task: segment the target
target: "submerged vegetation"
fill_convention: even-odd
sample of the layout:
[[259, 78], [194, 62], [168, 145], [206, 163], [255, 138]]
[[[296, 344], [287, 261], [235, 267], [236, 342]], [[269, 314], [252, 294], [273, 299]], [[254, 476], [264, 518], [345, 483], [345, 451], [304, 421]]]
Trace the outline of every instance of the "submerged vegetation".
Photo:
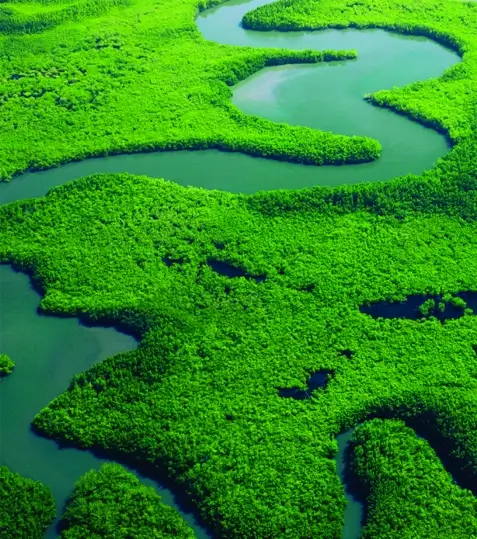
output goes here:
[[128, 539], [133, 537], [139, 539], [166, 539], [170, 538], [187, 539], [194, 539], [195, 535], [190, 527], [184, 522], [175, 509], [163, 504], [160, 497], [152, 488], [143, 486], [135, 476], [117, 464], [108, 463], [103, 465], [99, 471], [91, 470], [79, 481], [73, 494], [67, 505], [61, 525], [63, 530], [61, 535], [62, 539]]
[[55, 506], [53, 497], [49, 489], [39, 482], [24, 478], [18, 474], [12, 472], [5, 466], [0, 466], [0, 536], [4, 539], [17, 539], [21, 538], [36, 539], [43, 539], [45, 531], [55, 517]]

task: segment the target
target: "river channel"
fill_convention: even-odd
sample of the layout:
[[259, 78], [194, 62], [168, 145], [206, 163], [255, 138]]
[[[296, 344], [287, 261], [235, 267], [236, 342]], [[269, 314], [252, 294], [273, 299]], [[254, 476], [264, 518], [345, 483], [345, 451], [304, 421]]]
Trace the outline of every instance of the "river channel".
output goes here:
[[364, 94], [438, 76], [461, 59], [456, 53], [427, 38], [393, 33], [380, 30], [329, 30], [314, 32], [259, 32], [242, 29], [240, 22], [245, 13], [270, 1], [268, 0], [232, 0], [201, 13], [197, 17], [198, 28], [206, 39], [230, 45], [295, 49], [356, 49], [359, 57], [355, 60], [296, 66], [283, 66], [264, 69], [233, 88], [233, 102], [246, 113], [262, 116], [274, 121], [301, 125], [347, 135], [365, 135], [379, 140], [383, 148], [381, 157], [374, 162], [352, 165], [315, 167], [288, 163], [213, 150], [197, 151], [161, 152], [113, 156], [86, 160], [45, 171], [24, 174], [1, 188], [0, 194], [3, 203], [22, 198], [43, 195], [49, 188], [89, 174], [126, 172], [164, 178], [186, 185], [246, 193], [274, 189], [346, 184], [386, 180], [409, 173], [419, 174], [430, 168], [449, 151], [450, 147], [445, 137], [434, 130], [385, 109], [373, 106], [363, 99]]
[[[244, 30], [240, 25], [241, 17], [251, 9], [266, 4], [269, 0], [233, 1], [199, 14], [197, 21], [198, 27], [206, 39], [226, 44], [297, 49], [357, 49], [359, 59], [308, 66], [286, 66], [266, 69], [233, 88], [233, 102], [246, 113], [261, 115], [274, 121], [292, 123], [349, 135], [367, 135], [378, 139], [384, 147], [382, 157], [373, 163], [356, 165], [316, 167], [291, 164], [218, 151], [183, 152], [162, 152], [91, 159], [40, 172], [24, 174], [11, 182], [0, 184], [0, 200], [2, 204], [16, 200], [44, 195], [50, 188], [89, 174], [101, 172], [128, 172], [173, 180], [181, 184], [246, 193], [262, 190], [386, 180], [400, 174], [421, 172], [433, 166], [436, 160], [450, 150], [446, 139], [435, 131], [389, 111], [371, 106], [361, 98], [365, 93], [438, 76], [460, 59], [456, 54], [425, 38], [398, 35], [378, 30], [331, 30], [316, 32], [256, 32]], [[17, 364], [13, 374], [2, 380], [0, 395], [0, 463], [25, 476], [39, 480], [52, 488], [59, 515], [76, 481], [89, 469], [99, 467], [104, 461], [87, 451], [60, 448], [54, 442], [35, 435], [30, 428], [30, 423], [36, 413], [66, 388], [73, 375], [116, 353], [133, 349], [137, 344], [133, 338], [109, 328], [87, 327], [75, 320], [41, 315], [37, 311], [40, 296], [31, 287], [28, 277], [5, 266], [0, 266], [0, 351], [9, 354]], [[163, 497], [164, 502], [175, 506], [194, 529], [198, 539], [211, 537], [190, 512], [185, 511], [169, 490], [142, 476], [143, 481], [155, 487]], [[349, 496], [344, 533], [345, 539], [357, 539], [360, 533], [361, 505]], [[339, 437], [338, 470], [342, 476], [347, 435]], [[54, 523], [47, 532], [48, 539], [58, 536]]]
[[[138, 345], [134, 338], [109, 328], [84, 326], [77, 319], [48, 316], [38, 313], [39, 295], [32, 287], [28, 276], [14, 271], [10, 266], [0, 265], [0, 351], [8, 354], [16, 361], [14, 372], [1, 380], [0, 395], [0, 465], [5, 465], [23, 476], [38, 480], [51, 488], [56, 504], [57, 515], [61, 515], [67, 499], [71, 494], [76, 481], [90, 469], [97, 469], [106, 461], [89, 452], [69, 447], [61, 448], [54, 441], [40, 437], [31, 430], [30, 423], [36, 413], [67, 388], [70, 381], [76, 373], [85, 371], [94, 364], [112, 355], [134, 349]], [[142, 482], [155, 488], [164, 502], [175, 507], [194, 530], [198, 539], [213, 537], [168, 489], [134, 470], [129, 470], [139, 476]], [[346, 491], [347, 503], [343, 539], [358, 539], [361, 525], [362, 505]], [[352, 433], [348, 432], [338, 436], [337, 470], [342, 480], [345, 473], [345, 449]], [[58, 518], [47, 531], [46, 539], [58, 538], [57, 528]]]
[[[51, 488], [56, 504], [57, 515], [61, 516], [66, 500], [71, 494], [75, 483], [90, 469], [97, 469], [106, 461], [90, 452], [71, 448], [61, 448], [53, 441], [36, 435], [29, 426], [35, 414], [66, 389], [75, 374], [86, 370], [96, 363], [118, 353], [134, 349], [137, 345], [136, 339], [110, 328], [90, 327], [80, 324], [77, 319], [41, 315], [37, 312], [40, 296], [31, 286], [28, 276], [16, 272], [8, 266], [0, 265], [0, 350], [10, 356], [16, 363], [14, 372], [0, 381], [0, 465], [6, 465], [13, 471], [30, 478], [40, 481]], [[195, 518], [175, 497], [168, 489], [130, 469], [145, 483], [155, 488], [165, 502], [179, 510], [182, 516], [193, 528], [199, 539], [211, 537], [197, 522]], [[57, 537], [57, 519], [47, 531], [46, 538], [52, 539]]]

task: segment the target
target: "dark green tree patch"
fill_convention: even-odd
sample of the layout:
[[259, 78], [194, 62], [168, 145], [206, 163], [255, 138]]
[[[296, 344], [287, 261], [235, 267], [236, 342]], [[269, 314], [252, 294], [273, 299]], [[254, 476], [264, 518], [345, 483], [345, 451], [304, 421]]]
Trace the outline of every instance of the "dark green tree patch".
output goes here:
[[80, 479], [73, 494], [68, 502], [60, 525], [62, 529], [61, 538], [66, 539], [129, 539], [133, 537], [139, 539], [166, 539], [170, 538], [193, 539], [196, 535], [174, 508], [164, 504], [158, 494], [150, 487], [145, 486], [132, 474], [117, 464], [109, 463], [103, 465], [99, 471], [92, 470]]
[[426, 440], [417, 437], [413, 430], [400, 421], [375, 419], [357, 427], [353, 435], [351, 457], [351, 470], [360, 486], [362, 495], [366, 498], [367, 512], [366, 522], [362, 535], [363, 539], [421, 538], [438, 539], [445, 537], [451, 539], [469, 539], [477, 536], [477, 500], [470, 491], [461, 488], [456, 484]]
[[55, 517], [55, 506], [53, 497], [49, 489], [40, 482], [25, 478], [11, 471], [5, 466], [0, 466], [0, 538], [5, 539], [43, 539], [46, 530]]

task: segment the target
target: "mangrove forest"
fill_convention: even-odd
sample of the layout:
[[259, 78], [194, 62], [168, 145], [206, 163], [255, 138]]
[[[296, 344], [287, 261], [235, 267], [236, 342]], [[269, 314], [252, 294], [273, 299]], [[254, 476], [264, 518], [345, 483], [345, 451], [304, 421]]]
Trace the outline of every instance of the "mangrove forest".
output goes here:
[[477, 2], [463, 0], [110, 0], [6, 0], [0, 3], [0, 533], [1, 539], [474, 539], [477, 535]]

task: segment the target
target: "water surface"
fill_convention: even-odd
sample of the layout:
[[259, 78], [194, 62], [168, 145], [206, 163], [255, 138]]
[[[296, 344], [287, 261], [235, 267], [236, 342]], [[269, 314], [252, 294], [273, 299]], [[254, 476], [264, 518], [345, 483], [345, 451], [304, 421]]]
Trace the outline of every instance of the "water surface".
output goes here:
[[[417, 294], [408, 296], [404, 301], [396, 302], [383, 301], [360, 306], [360, 312], [367, 314], [375, 318], [397, 318], [415, 320], [420, 320], [430, 317], [434, 317], [443, 322], [447, 320], [456, 319], [465, 315], [465, 309], [471, 309], [473, 313], [477, 313], [477, 292], [473, 291], [467, 291], [455, 294], [454, 297], [459, 298], [465, 302], [465, 305], [454, 305], [452, 300], [445, 301], [441, 295]], [[430, 299], [433, 303], [424, 314], [421, 312], [420, 307]], [[441, 302], [441, 308], [438, 307]]]
[[[53, 441], [36, 435], [29, 426], [35, 414], [66, 389], [75, 374], [86, 370], [107, 357], [136, 348], [137, 342], [131, 337], [110, 328], [84, 326], [76, 319], [41, 315], [37, 312], [40, 296], [31, 286], [28, 276], [15, 272], [10, 266], [0, 265], [0, 351], [9, 355], [16, 364], [13, 373], [3, 378], [0, 383], [0, 465], [4, 465], [23, 476], [37, 480], [50, 487], [54, 496], [58, 515], [62, 515], [64, 504], [73, 491], [75, 482], [90, 469], [97, 469], [106, 461], [89, 452], [71, 448], [61, 448]], [[170, 491], [150, 479], [140, 476], [143, 483], [154, 487], [168, 505], [174, 506], [194, 529], [199, 539], [210, 537], [198, 524], [192, 514], [185, 512], [182, 504], [178, 504]], [[58, 536], [55, 521], [48, 531], [46, 538], [51, 539]]]
[[359, 59], [302, 66], [284, 66], [265, 69], [234, 87], [233, 102], [246, 113], [257, 115], [279, 122], [302, 125], [346, 135], [365, 135], [378, 139], [383, 146], [382, 157], [371, 163], [337, 166], [305, 166], [213, 150], [143, 153], [90, 159], [42, 172], [24, 174], [9, 184], [0, 184], [0, 196], [3, 203], [17, 199], [43, 195], [50, 188], [89, 174], [126, 172], [171, 180], [180, 184], [243, 193], [286, 188], [295, 189], [317, 185], [335, 185], [387, 180], [398, 175], [422, 172], [433, 167], [437, 160], [448, 152], [449, 146], [443, 135], [388, 110], [372, 106], [363, 99], [364, 94], [442, 75], [446, 69], [459, 61], [459, 55], [424, 37], [405, 36], [380, 30], [329, 30], [313, 32], [258, 32], [243, 29], [239, 23], [246, 12], [269, 2], [265, 0], [233, 0], [199, 14], [197, 18], [197, 26], [206, 39], [226, 44], [295, 49], [357, 49]]
[[[372, 163], [338, 166], [313, 167], [309, 173], [316, 185], [332, 185], [385, 180], [410, 173], [419, 174], [433, 166], [449, 149], [446, 139], [436, 131], [386, 109], [373, 106], [363, 99], [365, 94], [439, 76], [460, 60], [456, 53], [424, 37], [397, 34], [382, 30], [324, 30], [313, 32], [261, 32], [242, 29], [240, 22], [244, 14], [255, 8], [267, 4], [268, 0], [232, 1], [205, 12], [197, 18], [198, 27], [207, 39], [225, 44], [296, 49], [356, 49], [358, 59], [336, 62], [326, 62], [314, 65], [268, 67], [234, 87], [233, 102], [244, 112], [264, 117], [273, 121], [306, 126], [339, 134], [368, 136], [377, 139], [383, 146], [382, 156]], [[295, 165], [297, 171], [306, 167]], [[291, 182], [288, 187], [297, 187]], [[296, 174], [301, 178], [301, 171]]]
[[347, 485], [347, 476], [349, 472], [349, 454], [349, 445], [353, 434], [353, 430], [349, 430], [337, 436], [338, 448], [338, 452], [336, 457], [337, 471], [345, 491], [345, 496], [347, 503], [344, 516], [344, 526], [342, 535], [342, 539], [360, 539], [361, 533], [364, 518], [364, 504], [355, 495], [350, 492]]

